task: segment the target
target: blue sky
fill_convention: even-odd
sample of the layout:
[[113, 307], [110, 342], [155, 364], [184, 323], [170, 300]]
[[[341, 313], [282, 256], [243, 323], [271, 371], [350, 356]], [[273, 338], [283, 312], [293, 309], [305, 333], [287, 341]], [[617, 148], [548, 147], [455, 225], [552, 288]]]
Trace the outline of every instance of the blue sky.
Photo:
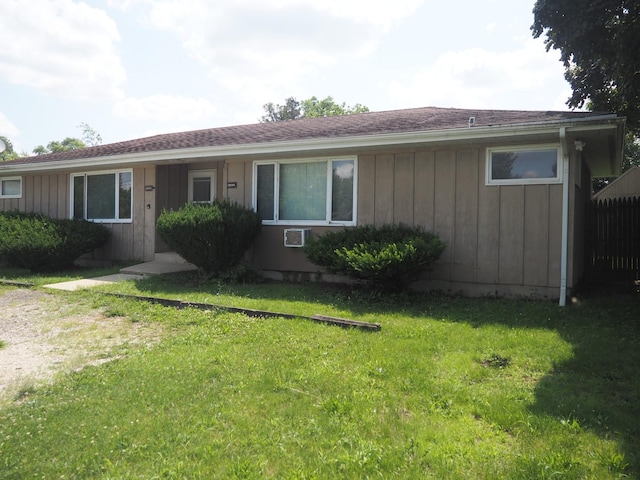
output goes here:
[[557, 51], [546, 52], [542, 39], [531, 39], [533, 0], [497, 0], [444, 2], [440, 0], [100, 0], [83, 2], [71, 0], [0, 0], [0, 134], [9, 137], [17, 151], [31, 152], [35, 146], [81, 134], [80, 123], [87, 123], [109, 143], [161, 133], [258, 122], [266, 102], [283, 103], [285, 98], [333, 97], [337, 102], [360, 103], [375, 111], [426, 106], [498, 109], [564, 110], [570, 92]]

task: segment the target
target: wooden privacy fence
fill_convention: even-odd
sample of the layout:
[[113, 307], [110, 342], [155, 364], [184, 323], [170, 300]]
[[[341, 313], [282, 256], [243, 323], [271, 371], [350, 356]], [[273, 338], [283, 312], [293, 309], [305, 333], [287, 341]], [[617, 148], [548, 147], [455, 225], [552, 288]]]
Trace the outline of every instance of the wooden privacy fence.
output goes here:
[[586, 270], [587, 278], [592, 281], [625, 281], [636, 280], [640, 278], [640, 197], [632, 198], [600, 200], [594, 200], [588, 205], [586, 220]]

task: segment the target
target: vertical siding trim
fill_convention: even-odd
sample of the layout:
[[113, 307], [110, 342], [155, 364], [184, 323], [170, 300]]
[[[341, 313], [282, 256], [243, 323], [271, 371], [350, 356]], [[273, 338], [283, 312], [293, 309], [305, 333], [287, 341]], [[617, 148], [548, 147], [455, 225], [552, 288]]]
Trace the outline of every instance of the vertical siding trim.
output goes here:
[[401, 223], [407, 225], [413, 225], [414, 221], [414, 196], [415, 184], [414, 180], [415, 158], [413, 153], [396, 154], [394, 164], [393, 195], [393, 223]]
[[414, 192], [415, 197], [414, 202], [414, 224], [423, 226], [427, 230], [433, 232], [434, 228], [435, 180], [435, 176], [434, 172], [435, 166], [434, 152], [429, 151], [416, 153], [414, 164], [415, 173], [414, 178]]
[[374, 213], [376, 192], [375, 189], [376, 181], [375, 156], [371, 155], [358, 156], [358, 175], [357, 179], [358, 183], [357, 220], [358, 225], [373, 225], [375, 221], [375, 211]]
[[375, 159], [375, 195], [374, 218], [374, 224], [378, 226], [386, 224], [393, 223], [393, 216], [394, 208], [393, 204], [394, 196], [393, 192], [394, 180], [394, 171], [395, 157], [391, 154], [385, 154], [381, 155], [377, 155]]

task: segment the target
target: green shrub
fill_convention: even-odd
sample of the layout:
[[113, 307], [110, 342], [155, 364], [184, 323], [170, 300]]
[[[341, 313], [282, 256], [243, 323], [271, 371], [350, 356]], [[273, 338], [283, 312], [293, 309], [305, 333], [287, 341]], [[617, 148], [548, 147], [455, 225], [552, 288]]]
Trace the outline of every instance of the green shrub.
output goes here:
[[331, 273], [339, 274], [368, 283], [381, 290], [402, 290], [422, 272], [428, 269], [441, 254], [446, 246], [437, 235], [427, 232], [420, 227], [412, 227], [401, 225], [385, 225], [381, 227], [361, 226], [327, 233], [316, 239], [311, 239], [305, 248], [306, 257], [316, 265], [326, 268]]
[[76, 259], [82, 255], [90, 252], [106, 243], [109, 236], [109, 230], [103, 225], [83, 220], [53, 219], [38, 213], [5, 212], [0, 215], [0, 262], [10, 266], [28, 269], [35, 272], [48, 272], [60, 270], [71, 267]]
[[210, 204], [188, 204], [176, 211], [164, 211], [158, 219], [156, 227], [159, 235], [166, 244], [186, 260], [195, 265], [206, 274], [218, 276], [240, 263], [245, 252], [260, 232], [261, 220], [257, 213], [238, 204], [226, 201]]

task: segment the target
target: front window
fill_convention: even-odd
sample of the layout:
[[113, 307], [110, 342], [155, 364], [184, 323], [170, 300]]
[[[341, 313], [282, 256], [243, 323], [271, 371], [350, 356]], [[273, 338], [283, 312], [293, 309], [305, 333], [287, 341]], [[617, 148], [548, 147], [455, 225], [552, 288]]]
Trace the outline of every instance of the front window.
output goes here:
[[560, 175], [559, 148], [555, 146], [540, 146], [538, 147], [498, 148], [489, 149], [487, 153], [487, 185], [539, 184], [560, 183], [562, 180]]
[[6, 177], [4, 178], [0, 178], [0, 198], [22, 198], [22, 177]]
[[301, 224], [326, 224], [335, 223], [347, 225], [355, 225], [356, 182], [356, 160], [352, 158], [338, 158], [301, 161], [256, 162], [254, 172], [254, 205], [264, 223]]
[[132, 171], [125, 171], [73, 174], [71, 183], [72, 193], [71, 198], [73, 199], [71, 216], [75, 219], [82, 219], [106, 222], [130, 222], [132, 218]]

